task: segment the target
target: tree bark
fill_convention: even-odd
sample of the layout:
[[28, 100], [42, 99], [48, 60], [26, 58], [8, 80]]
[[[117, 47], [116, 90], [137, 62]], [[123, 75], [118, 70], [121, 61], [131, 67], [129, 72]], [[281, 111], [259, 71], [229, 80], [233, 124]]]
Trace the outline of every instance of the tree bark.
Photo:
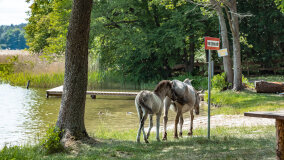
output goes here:
[[255, 88], [258, 94], [259, 93], [279, 93], [284, 92], [284, 83], [278, 82], [272, 82], [260, 81], [256, 81], [255, 84]]
[[92, 0], [74, 0], [73, 3], [71, 17], [69, 22], [69, 26], [67, 36], [66, 48], [65, 57], [65, 74], [64, 79], [63, 92], [60, 110], [56, 126], [63, 132], [61, 139], [62, 138], [63, 143], [65, 139], [72, 139], [76, 140], [81, 139], [88, 137], [84, 121], [85, 105], [87, 85], [88, 73], [88, 45], [90, 25], [90, 19], [92, 4]]
[[226, 72], [227, 82], [233, 84], [233, 80], [234, 74], [233, 76], [232, 62], [229, 51], [230, 51], [229, 45], [228, 34], [227, 28], [223, 12], [221, 7], [219, 3], [214, 0], [210, 0], [211, 3], [214, 7], [218, 15], [219, 23], [221, 27], [222, 46], [222, 48], [227, 48], [228, 52], [228, 56], [224, 56], [223, 59], [223, 63], [225, 74]]
[[239, 29], [239, 23], [238, 16], [235, 14], [234, 13], [237, 13], [236, 2], [236, 0], [234, 0], [234, 4], [232, 10], [231, 10], [233, 13], [231, 13], [232, 16], [233, 30], [234, 28], [233, 41], [234, 61], [234, 79], [233, 90], [234, 90], [238, 91], [242, 89], [242, 74], [241, 61], [240, 46]]
[[[240, 47], [239, 28], [239, 22], [237, 12], [236, 0], [228, 1], [224, 0], [221, 2], [224, 2], [226, 6], [230, 9], [231, 13], [230, 16], [227, 10], [226, 11], [229, 22], [230, 28], [232, 32], [233, 40], [233, 53], [234, 71], [234, 77], [233, 90], [238, 91], [240, 91], [242, 88], [242, 75], [241, 60]], [[226, 10], [226, 7], [225, 8]]]

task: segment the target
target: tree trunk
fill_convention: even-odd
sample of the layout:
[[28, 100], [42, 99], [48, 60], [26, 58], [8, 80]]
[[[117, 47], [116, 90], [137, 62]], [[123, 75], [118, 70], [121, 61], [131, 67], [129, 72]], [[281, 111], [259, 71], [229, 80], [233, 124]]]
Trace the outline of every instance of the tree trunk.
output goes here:
[[72, 139], [76, 140], [78, 139], [82, 139], [88, 136], [85, 126], [84, 121], [85, 105], [87, 85], [88, 71], [88, 45], [90, 25], [90, 19], [92, 4], [92, 0], [74, 0], [73, 3], [71, 17], [69, 22], [69, 26], [67, 36], [66, 48], [65, 57], [65, 71], [63, 91], [61, 106], [56, 126], [63, 131], [62, 138], [63, 144], [65, 140]]
[[231, 4], [232, 4], [232, 7], [230, 8], [231, 12], [232, 26], [233, 43], [233, 47], [234, 57], [233, 56], [234, 62], [234, 77], [233, 90], [238, 91], [240, 91], [242, 88], [242, 74], [241, 61], [240, 46], [239, 29], [239, 22], [237, 14], [236, 16], [237, 11], [236, 0], [233, 0]]
[[227, 78], [227, 82], [233, 84], [233, 74], [232, 63], [229, 51], [230, 51], [229, 45], [228, 34], [227, 28], [223, 12], [221, 6], [214, 0], [210, 0], [211, 4], [215, 6], [215, 9], [217, 12], [219, 20], [219, 23], [221, 27], [222, 46], [222, 48], [227, 48], [228, 52], [228, 56], [224, 56], [223, 58], [223, 62], [224, 70], [226, 74]]
[[279, 93], [284, 92], [284, 83], [278, 82], [272, 82], [260, 81], [256, 81], [255, 84], [255, 88], [258, 94], [259, 93]]

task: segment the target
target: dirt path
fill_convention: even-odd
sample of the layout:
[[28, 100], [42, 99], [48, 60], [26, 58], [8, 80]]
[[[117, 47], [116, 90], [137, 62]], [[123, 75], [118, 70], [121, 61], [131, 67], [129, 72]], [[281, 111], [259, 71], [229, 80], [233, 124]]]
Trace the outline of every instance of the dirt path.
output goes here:
[[[241, 115], [214, 115], [216, 116], [211, 116], [211, 122], [210, 120], [211, 128], [214, 128], [218, 126], [233, 127], [239, 127], [246, 126], [244, 127], [256, 126], [263, 125], [261, 126], [270, 125], [275, 125], [275, 119], [262, 118], [250, 117], [245, 116]], [[193, 124], [193, 128], [207, 128], [208, 123], [207, 116], [201, 116], [195, 118]], [[185, 120], [184, 118], [184, 123], [183, 128], [184, 130], [188, 130], [190, 126], [190, 118], [186, 118]], [[172, 130], [174, 129], [174, 125], [173, 123], [169, 123], [168, 126], [168, 130]], [[162, 126], [161, 129], [162, 130], [163, 130]]]

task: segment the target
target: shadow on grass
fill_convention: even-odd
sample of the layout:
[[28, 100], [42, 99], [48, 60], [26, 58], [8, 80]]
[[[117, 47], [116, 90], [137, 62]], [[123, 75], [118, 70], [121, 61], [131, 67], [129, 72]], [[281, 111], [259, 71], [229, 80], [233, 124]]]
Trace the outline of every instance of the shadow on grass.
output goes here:
[[81, 157], [82, 158], [84, 157], [88, 159], [260, 159], [270, 159], [275, 157], [275, 141], [273, 137], [251, 138], [244, 138], [228, 137], [214, 137], [210, 140], [204, 137], [184, 138], [179, 140], [175, 140], [166, 142], [160, 142], [152, 141], [148, 144], [141, 143], [141, 144], [131, 141], [107, 140], [103, 140], [95, 145], [85, 145], [82, 149], [80, 153], [77, 158]]

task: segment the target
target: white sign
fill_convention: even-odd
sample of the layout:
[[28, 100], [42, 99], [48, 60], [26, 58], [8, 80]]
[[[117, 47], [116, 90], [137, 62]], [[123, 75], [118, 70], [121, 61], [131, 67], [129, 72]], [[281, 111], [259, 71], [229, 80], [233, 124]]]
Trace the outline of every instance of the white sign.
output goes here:
[[217, 51], [218, 53], [218, 55], [219, 57], [228, 56], [227, 48], [223, 49]]
[[219, 41], [209, 40], [207, 42], [207, 46], [212, 47], [219, 47]]

